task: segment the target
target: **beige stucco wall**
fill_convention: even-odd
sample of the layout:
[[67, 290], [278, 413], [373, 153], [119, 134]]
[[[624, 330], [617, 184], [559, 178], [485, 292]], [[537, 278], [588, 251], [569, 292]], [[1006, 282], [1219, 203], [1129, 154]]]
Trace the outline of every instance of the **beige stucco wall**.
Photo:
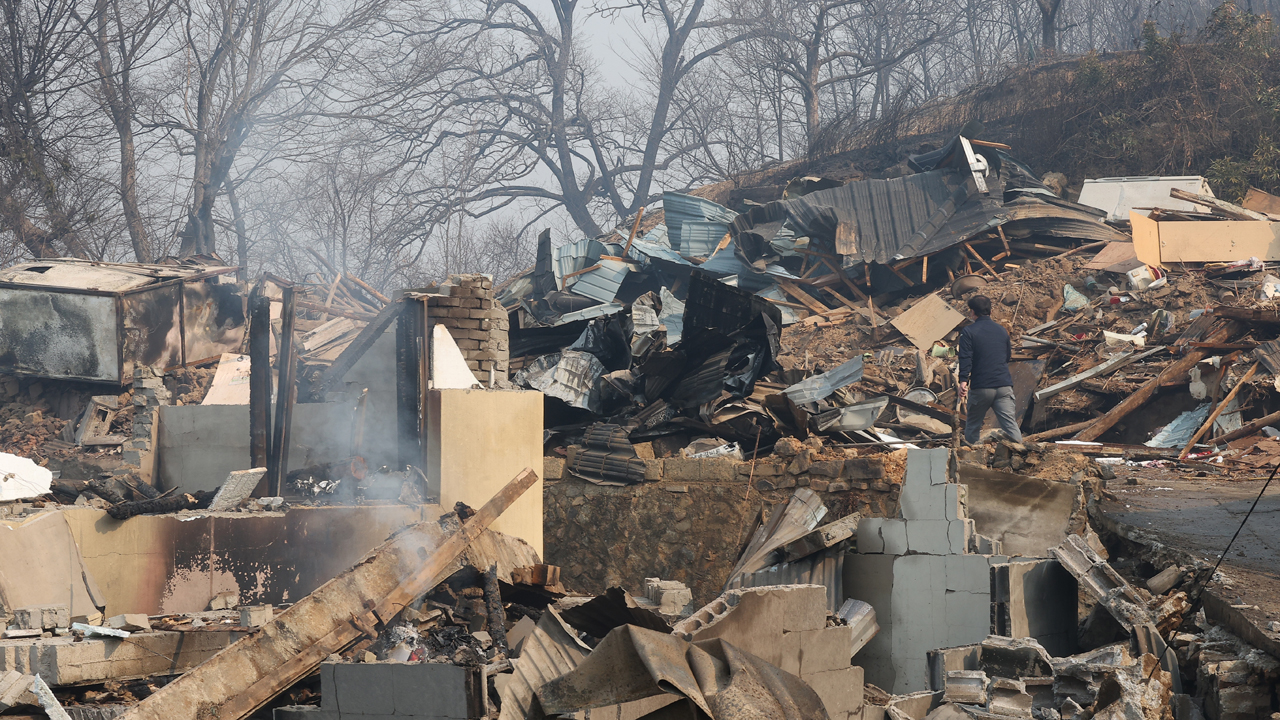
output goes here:
[[492, 525], [493, 530], [525, 539], [543, 558], [543, 495], [542, 468], [543, 396], [540, 392], [448, 389], [429, 391], [427, 460], [428, 478], [440, 492], [441, 507], [451, 509], [458, 500], [478, 509], [525, 468], [531, 468], [539, 474], [539, 480]]

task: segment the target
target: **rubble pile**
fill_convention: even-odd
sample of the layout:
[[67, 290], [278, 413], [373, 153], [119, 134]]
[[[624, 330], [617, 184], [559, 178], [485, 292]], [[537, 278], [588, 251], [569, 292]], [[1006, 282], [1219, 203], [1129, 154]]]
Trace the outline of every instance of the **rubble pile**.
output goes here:
[[[0, 312], [24, 313], [16, 302], [49, 311], [54, 293], [106, 299], [101, 315], [127, 329], [123, 340], [38, 318], [0, 350], [0, 715], [85, 720], [538, 720], [541, 717], [831, 720], [1273, 720], [1280, 706], [1280, 613], [1256, 588], [1276, 588], [1274, 569], [1235, 580], [1245, 553], [1234, 541], [1255, 511], [1274, 511], [1262, 477], [1280, 462], [1280, 251], [1271, 249], [1280, 199], [1251, 192], [1245, 207], [1214, 198], [1202, 178], [1112, 178], [1088, 183], [1079, 199], [1059, 198], [1063, 179], [1040, 180], [1006, 146], [963, 136], [909, 160], [912, 175], [838, 183], [813, 177], [751, 194], [732, 209], [704, 198], [667, 192], [661, 209], [603, 236], [555, 246], [544, 232], [533, 268], [497, 285], [486, 275], [459, 275], [391, 298], [316, 256], [325, 271], [295, 282], [267, 275], [250, 285], [209, 257], [164, 265], [28, 262], [0, 272]], [[1022, 437], [997, 432], [992, 416], [980, 443], [961, 442], [958, 337], [976, 293], [993, 302], [993, 318], [1010, 332], [1013, 393]], [[1168, 525], [1192, 525], [1171, 478], [1201, 479], [1237, 527], [1200, 528], [1212, 549], [1174, 550]], [[1143, 488], [1171, 499], [1140, 527], [1124, 525], [1107, 508], [1150, 477], [1171, 483]], [[1249, 554], [1273, 551], [1255, 516]], [[85, 351], [71, 356], [31, 351], [54, 340]], [[1250, 506], [1226, 482], [1254, 482]]]

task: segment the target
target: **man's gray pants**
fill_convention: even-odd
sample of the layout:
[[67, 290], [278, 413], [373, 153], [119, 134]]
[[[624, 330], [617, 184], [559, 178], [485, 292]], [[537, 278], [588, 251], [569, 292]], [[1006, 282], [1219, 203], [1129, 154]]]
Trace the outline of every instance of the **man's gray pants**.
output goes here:
[[996, 388], [985, 388], [969, 389], [966, 415], [965, 440], [972, 445], [980, 442], [982, 429], [988, 409], [993, 409], [1000, 426], [1006, 435], [1015, 442], [1022, 442], [1022, 436], [1015, 415], [1016, 401], [1012, 386], [1004, 386]]

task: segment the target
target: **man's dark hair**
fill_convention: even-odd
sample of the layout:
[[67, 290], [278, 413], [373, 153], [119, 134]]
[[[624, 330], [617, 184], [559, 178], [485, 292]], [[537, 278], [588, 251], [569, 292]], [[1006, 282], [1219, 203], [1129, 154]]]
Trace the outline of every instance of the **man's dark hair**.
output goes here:
[[991, 313], [991, 308], [992, 304], [990, 299], [983, 295], [977, 294], [968, 299], [967, 304], [971, 311], [980, 316], [989, 316]]

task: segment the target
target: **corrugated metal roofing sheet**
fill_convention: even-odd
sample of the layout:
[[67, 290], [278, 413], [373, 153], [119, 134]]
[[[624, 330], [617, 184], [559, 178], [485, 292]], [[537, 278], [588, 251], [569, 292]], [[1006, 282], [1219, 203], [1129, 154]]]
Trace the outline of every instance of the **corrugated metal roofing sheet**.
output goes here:
[[[686, 246], [683, 228], [685, 223], [711, 221], [724, 224], [726, 227], [716, 239], [717, 244], [727, 230], [727, 226], [738, 215], [731, 210], [709, 200], [679, 193], [666, 192], [663, 196], [664, 221], [667, 228], [671, 246], [686, 255], [696, 255]], [[710, 253], [709, 249], [704, 255]]]
[[535, 694], [544, 684], [575, 669], [591, 651], [590, 647], [578, 640], [576, 634], [559, 616], [553, 608], [547, 608], [534, 630], [522, 644], [520, 656], [512, 660], [513, 676], [501, 692], [502, 704], [500, 720], [525, 720], [533, 710]]
[[557, 288], [563, 288], [565, 276], [590, 266], [603, 254], [604, 246], [596, 240], [585, 239], [563, 245], [553, 250], [553, 267]]
[[571, 292], [605, 303], [613, 301], [621, 284], [630, 270], [627, 263], [616, 260], [601, 259], [597, 269], [582, 274], [570, 279], [567, 289]]
[[863, 357], [860, 355], [824, 373], [813, 376], [791, 386], [784, 390], [784, 394], [794, 402], [800, 404], [816, 401], [826, 397], [838, 389], [861, 379], [863, 372]]
[[558, 326], [574, 322], [612, 315], [623, 310], [623, 305], [616, 303], [608, 303], [591, 307], [561, 315], [554, 325]]
[[826, 590], [828, 611], [835, 613], [843, 602], [843, 564], [848, 550], [843, 543], [789, 563], [782, 563], [764, 568], [751, 574], [734, 578], [726, 590], [777, 585], [811, 584], [824, 586]]
[[734, 222], [735, 238], [750, 258], [758, 255], [778, 237], [785, 221], [796, 235], [823, 240], [852, 262], [868, 261], [881, 263], [938, 251], [999, 223], [993, 216], [999, 211], [999, 203], [990, 197], [973, 192], [962, 174], [935, 171], [887, 180], [866, 180], [751, 209]]
[[717, 246], [729, 231], [729, 223], [716, 221], [687, 220], [681, 225], [679, 250], [685, 255], [695, 257], [708, 257], [715, 251]]
[[629, 257], [643, 263], [648, 259], [659, 259], [678, 264], [693, 265], [685, 259], [680, 254], [668, 246], [659, 244], [649, 243], [645, 241], [637, 240], [633, 242]]

